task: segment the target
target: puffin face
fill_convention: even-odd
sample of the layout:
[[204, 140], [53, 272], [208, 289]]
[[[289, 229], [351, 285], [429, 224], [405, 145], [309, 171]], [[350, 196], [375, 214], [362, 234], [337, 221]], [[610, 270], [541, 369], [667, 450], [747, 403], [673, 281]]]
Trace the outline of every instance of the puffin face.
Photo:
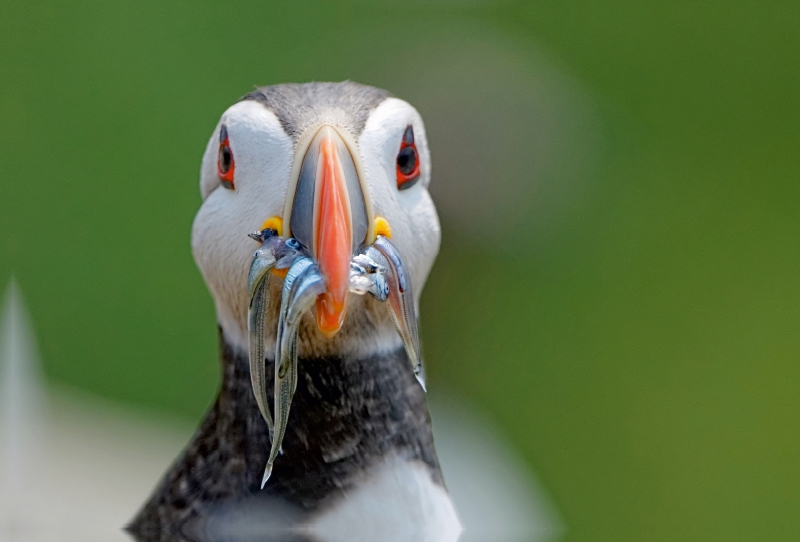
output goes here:
[[[225, 111], [211, 136], [202, 161], [200, 185], [203, 202], [193, 224], [192, 241], [193, 255], [215, 300], [218, 322], [228, 343], [246, 352], [248, 345], [248, 273], [257, 245], [247, 234], [270, 227], [284, 237], [297, 239], [317, 264], [325, 282], [325, 289], [300, 327], [300, 351], [327, 354], [387, 350], [400, 344], [391, 320], [370, 296], [357, 296], [348, 291], [350, 261], [364, 245], [371, 245], [379, 234], [385, 235], [401, 255], [417, 297], [439, 250], [440, 230], [436, 211], [427, 189], [430, 179], [429, 152], [422, 119], [412, 106], [379, 90], [351, 83], [313, 83], [305, 85], [280, 85], [258, 90]], [[273, 280], [272, 290], [280, 290], [280, 280]]]

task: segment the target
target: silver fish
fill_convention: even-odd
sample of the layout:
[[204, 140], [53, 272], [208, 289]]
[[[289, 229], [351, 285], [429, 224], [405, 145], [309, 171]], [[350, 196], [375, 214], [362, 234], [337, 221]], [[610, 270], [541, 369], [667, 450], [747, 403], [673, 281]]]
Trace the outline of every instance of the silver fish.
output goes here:
[[381, 265], [368, 256], [365, 252], [366, 249], [362, 249], [361, 253], [357, 254], [351, 261], [350, 276], [350, 284], [349, 291], [359, 295], [363, 295], [368, 292], [381, 302], [386, 301], [389, 292], [388, 285], [385, 277], [386, 267]]
[[267, 406], [268, 397], [267, 392], [265, 350], [265, 327], [269, 296], [270, 272], [275, 265], [279, 252], [285, 244], [283, 239], [273, 230], [266, 229], [248, 235], [263, 244], [254, 254], [248, 276], [248, 289], [250, 296], [248, 313], [249, 355], [251, 382], [256, 400], [260, 411], [268, 426], [271, 436], [273, 428], [273, 422]]
[[[388, 298], [391, 316], [402, 339], [416, 376], [423, 389], [426, 389], [424, 368], [422, 360], [418, 329], [418, 323], [411, 281], [401, 257], [395, 246], [385, 236], [379, 235], [372, 246], [367, 248], [365, 254], [380, 265], [384, 265], [389, 270], [385, 274], [388, 285]], [[374, 253], [379, 252], [383, 259]]]
[[276, 343], [276, 364], [274, 398], [275, 423], [271, 449], [261, 485], [262, 489], [270, 477], [275, 459], [281, 451], [281, 444], [285, 434], [291, 402], [297, 386], [297, 335], [302, 315], [312, 307], [318, 295], [325, 291], [325, 282], [316, 263], [308, 256], [296, 258], [290, 267], [283, 285], [281, 306]]
[[288, 305], [284, 322], [284, 332], [281, 342], [281, 355], [291, 362], [295, 377], [292, 392], [296, 391], [297, 379], [297, 336], [301, 319], [304, 314], [311, 309], [319, 295], [324, 293], [326, 284], [318, 266], [315, 262], [305, 270], [293, 284], [290, 293], [290, 300]]

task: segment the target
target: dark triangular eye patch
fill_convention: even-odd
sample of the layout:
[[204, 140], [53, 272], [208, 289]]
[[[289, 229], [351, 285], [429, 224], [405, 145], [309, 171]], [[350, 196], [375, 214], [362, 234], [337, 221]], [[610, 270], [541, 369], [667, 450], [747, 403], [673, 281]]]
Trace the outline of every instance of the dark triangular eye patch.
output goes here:
[[228, 189], [234, 190], [234, 177], [235, 163], [228, 136], [227, 127], [223, 124], [220, 129], [220, 141], [218, 153], [218, 176], [223, 186]]
[[413, 127], [409, 124], [404, 132], [399, 151], [396, 160], [397, 185], [399, 190], [408, 189], [416, 183], [420, 175], [420, 165], [419, 154], [415, 145], [414, 138]]

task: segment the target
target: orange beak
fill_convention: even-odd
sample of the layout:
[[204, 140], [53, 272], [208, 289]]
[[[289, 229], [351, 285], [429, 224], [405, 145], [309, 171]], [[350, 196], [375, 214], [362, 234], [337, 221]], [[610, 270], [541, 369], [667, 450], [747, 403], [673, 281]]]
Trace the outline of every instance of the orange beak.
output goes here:
[[326, 291], [316, 299], [316, 316], [318, 327], [326, 337], [332, 337], [341, 329], [346, 313], [349, 284], [350, 261], [356, 251], [366, 238], [369, 225], [366, 203], [356, 166], [350, 148], [340, 134], [332, 127], [327, 125], [320, 128], [313, 137], [302, 157], [294, 192], [290, 192], [291, 205], [287, 210], [289, 229], [288, 234], [296, 238], [311, 251], [326, 282]]
[[317, 261], [322, 274], [326, 279], [327, 291], [319, 296], [316, 303], [318, 326], [324, 335], [331, 337], [339, 331], [344, 320], [349, 282], [349, 264], [352, 254], [352, 229], [347, 189], [336, 143], [332, 138], [325, 135], [320, 142], [317, 172], [319, 178], [317, 195], [314, 245]]

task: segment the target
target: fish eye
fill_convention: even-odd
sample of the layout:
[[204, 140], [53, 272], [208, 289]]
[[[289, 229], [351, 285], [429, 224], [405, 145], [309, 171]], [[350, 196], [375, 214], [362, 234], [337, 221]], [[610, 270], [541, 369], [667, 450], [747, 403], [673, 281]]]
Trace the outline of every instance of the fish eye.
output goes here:
[[420, 176], [420, 162], [418, 153], [414, 139], [413, 127], [409, 124], [405, 129], [396, 161], [397, 186], [400, 191], [411, 187], [417, 182]]
[[300, 242], [296, 239], [295, 238], [291, 238], [286, 241], [286, 246], [290, 248], [296, 250], [300, 250], [301, 246]]
[[229, 140], [226, 126], [222, 125], [220, 132], [220, 141], [218, 155], [218, 175], [223, 186], [228, 189], [234, 190], [234, 177], [235, 163]]

